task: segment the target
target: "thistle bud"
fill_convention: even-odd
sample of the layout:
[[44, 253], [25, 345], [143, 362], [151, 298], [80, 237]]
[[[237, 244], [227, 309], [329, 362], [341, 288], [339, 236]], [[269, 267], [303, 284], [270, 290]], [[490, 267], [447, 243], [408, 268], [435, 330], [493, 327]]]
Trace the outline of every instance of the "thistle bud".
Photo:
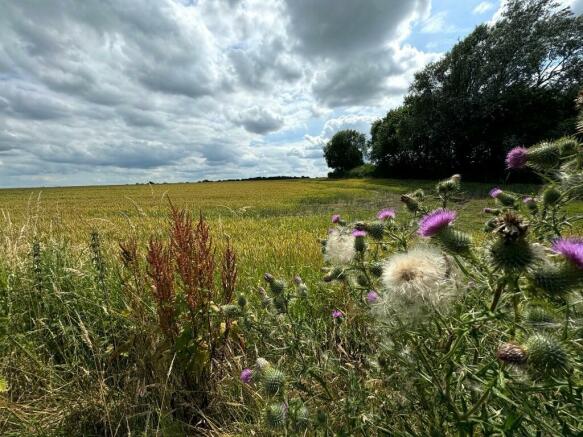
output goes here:
[[278, 295], [282, 293], [285, 287], [285, 285], [283, 281], [274, 279], [269, 283], [271, 292], [275, 295]]
[[579, 276], [575, 270], [566, 265], [559, 267], [552, 265], [545, 265], [537, 269], [531, 273], [530, 277], [531, 283], [551, 296], [560, 296], [565, 294], [578, 285], [579, 280]]
[[552, 186], [550, 186], [543, 192], [542, 196], [543, 204], [546, 206], [552, 206], [557, 204], [561, 198], [561, 193], [559, 190]]
[[240, 314], [240, 307], [236, 305], [231, 304], [227, 304], [227, 305], [220, 306], [223, 313], [226, 317], [231, 318], [238, 317]]
[[356, 251], [361, 253], [365, 251], [366, 249], [366, 245], [365, 238], [367, 234], [365, 230], [356, 229], [352, 232], [352, 236], [354, 237], [354, 247]]
[[307, 408], [303, 404], [297, 408], [294, 413], [293, 422], [295, 431], [301, 431], [307, 428], [309, 424], [309, 412]]
[[369, 265], [369, 269], [370, 273], [376, 277], [380, 277], [382, 275], [383, 271], [383, 267], [382, 263], [378, 262], [374, 262]]
[[523, 203], [532, 213], [536, 213], [538, 209], [537, 203], [536, 203], [535, 199], [529, 196], [524, 198], [523, 199]]
[[559, 149], [560, 153], [562, 157], [573, 155], [578, 152], [581, 146], [579, 142], [574, 138], [570, 137], [566, 137], [560, 139], [555, 142]]
[[560, 163], [560, 159], [561, 155], [559, 147], [556, 143], [543, 142], [533, 147], [529, 148], [527, 154], [528, 164], [531, 166], [542, 170], [556, 168]]
[[279, 429], [283, 428], [286, 422], [287, 418], [287, 405], [283, 403], [275, 403], [269, 405], [266, 410], [265, 415], [265, 420], [268, 427], [272, 429]]
[[385, 225], [384, 223], [379, 221], [374, 221], [376, 222], [369, 223], [365, 225], [365, 229], [372, 238], [376, 240], [380, 240], [382, 239], [384, 235]]
[[361, 274], [357, 276], [356, 280], [358, 285], [364, 287], [368, 286], [369, 285], [369, 281], [365, 274]]
[[402, 195], [400, 199], [405, 205], [409, 211], [413, 212], [417, 212], [419, 209], [419, 204], [417, 200], [412, 197], [408, 195]]
[[423, 190], [419, 188], [420, 189], [415, 190], [412, 194], [412, 195], [415, 199], [422, 200], [425, 196], [425, 194]]
[[247, 303], [247, 299], [246, 298], [243, 294], [239, 294], [237, 302], [240, 307], [243, 308], [245, 307]]
[[521, 365], [527, 362], [527, 353], [525, 349], [521, 346], [517, 344], [513, 343], [502, 343], [499, 347], [496, 353], [497, 358], [501, 361], [506, 364], [515, 365]]
[[471, 244], [471, 240], [470, 236], [465, 233], [449, 227], [443, 229], [436, 234], [434, 238], [447, 250], [452, 253], [459, 254], [466, 252], [470, 249]]
[[271, 367], [266, 367], [262, 372], [262, 381], [263, 387], [265, 391], [269, 396], [273, 396], [283, 391], [285, 383], [285, 377], [283, 373], [279, 370], [275, 368]]
[[560, 341], [551, 336], [542, 334], [535, 334], [529, 338], [526, 344], [528, 355], [527, 363], [529, 372], [534, 379], [541, 380], [556, 377], [561, 377], [567, 375], [570, 370], [570, 361], [568, 355]]
[[535, 251], [529, 243], [523, 238], [515, 240], [509, 240], [502, 238], [498, 238], [490, 247], [490, 255], [493, 265], [497, 268], [510, 272], [519, 272], [524, 271], [533, 266], [537, 259]]
[[326, 282], [330, 282], [334, 280], [337, 280], [344, 279], [345, 275], [344, 270], [343, 268], [337, 266], [330, 270], [327, 275], [324, 276], [323, 280]]

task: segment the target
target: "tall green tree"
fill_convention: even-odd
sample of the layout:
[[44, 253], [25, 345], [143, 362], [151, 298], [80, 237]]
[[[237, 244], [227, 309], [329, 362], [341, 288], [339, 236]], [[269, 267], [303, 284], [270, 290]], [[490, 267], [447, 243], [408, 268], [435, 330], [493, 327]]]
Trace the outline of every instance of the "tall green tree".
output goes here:
[[364, 134], [352, 129], [338, 131], [323, 148], [324, 154], [328, 167], [332, 168], [336, 174], [341, 174], [358, 166], [364, 163], [363, 159], [366, 152], [367, 142]]
[[507, 149], [520, 144], [529, 145], [544, 139], [551, 139], [573, 132], [576, 113], [573, 100], [583, 81], [583, 16], [576, 17], [567, 9], [562, 9], [553, 0], [510, 0], [500, 20], [493, 25], [480, 25], [441, 59], [429, 65], [417, 74], [402, 107], [389, 112], [385, 118], [374, 123], [371, 129], [371, 159], [387, 174], [397, 176], [436, 177], [459, 171], [474, 179], [490, 179], [502, 176], [502, 164]]

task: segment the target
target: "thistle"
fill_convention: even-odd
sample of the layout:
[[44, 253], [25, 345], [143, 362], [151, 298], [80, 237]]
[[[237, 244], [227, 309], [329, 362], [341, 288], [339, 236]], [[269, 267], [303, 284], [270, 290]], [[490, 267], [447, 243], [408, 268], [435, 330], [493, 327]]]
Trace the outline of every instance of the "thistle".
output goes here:
[[394, 208], [387, 208], [380, 210], [377, 214], [377, 219], [381, 220], [385, 220], [395, 218], [396, 214]]
[[250, 368], [244, 368], [240, 375], [240, 379], [242, 383], [248, 384], [250, 383], [252, 378], [253, 372]]
[[363, 230], [359, 229], [355, 229], [352, 233], [352, 235], [354, 238], [354, 248], [358, 253], [362, 253], [365, 251], [366, 247], [365, 237], [367, 236], [367, 232]]
[[419, 202], [414, 198], [409, 195], [402, 195], [400, 199], [405, 205], [409, 211], [413, 212], [414, 213], [418, 211], [419, 209]]
[[241, 313], [241, 309], [242, 308], [237, 305], [231, 304], [221, 305], [221, 310], [225, 316], [225, 317], [229, 318], [233, 318], [238, 317]]
[[553, 206], [557, 204], [560, 200], [561, 198], [561, 192], [556, 188], [552, 186], [551, 186], [546, 189], [545, 190], [542, 194], [543, 205], [548, 206]]
[[568, 265], [559, 266], [549, 265], [545, 265], [531, 272], [530, 277], [532, 284], [536, 287], [543, 290], [551, 296], [562, 296], [579, 284], [580, 274], [575, 269]]
[[287, 414], [288, 408], [285, 403], [275, 403], [268, 406], [265, 412], [265, 420], [268, 427], [275, 430], [280, 429], [284, 427], [287, 419]]
[[534, 215], [538, 210], [538, 208], [537, 203], [533, 197], [528, 196], [523, 198], [523, 203]]
[[527, 156], [528, 165], [539, 170], [543, 170], [556, 168], [560, 164], [561, 152], [557, 143], [543, 142], [528, 149]]
[[448, 250], [454, 253], [462, 253], [469, 249], [471, 242], [470, 238], [465, 234], [450, 227], [450, 225], [455, 219], [458, 213], [445, 209], [438, 209], [426, 215], [420, 220], [419, 225], [418, 234], [424, 237], [432, 237]]
[[365, 226], [365, 230], [372, 238], [376, 240], [380, 240], [382, 239], [384, 235], [385, 225], [382, 221], [376, 221], [371, 223], [367, 223]]
[[528, 339], [525, 346], [528, 353], [528, 370], [534, 380], [541, 380], [566, 376], [570, 370], [570, 361], [568, 355], [560, 341], [549, 335], [541, 334], [535, 334]]
[[569, 262], [571, 266], [583, 272], [583, 239], [574, 237], [571, 238], [566, 238], [558, 239], [553, 242], [552, 248], [554, 252], [562, 255]]
[[380, 277], [381, 276], [383, 272], [383, 268], [382, 263], [378, 262], [374, 262], [369, 265], [369, 269], [370, 273], [376, 277]]
[[528, 149], [524, 147], [515, 147], [508, 152], [505, 162], [508, 169], [518, 169], [523, 168], [527, 164], [528, 156]]
[[512, 195], [505, 192], [498, 187], [495, 187], [489, 191], [489, 195], [493, 198], [497, 200], [501, 205], [508, 207], [513, 207], [516, 202], [516, 198]]
[[264, 276], [265, 281], [269, 284], [270, 288], [270, 290], [274, 295], [278, 295], [282, 293], [285, 288], [285, 285], [283, 281], [275, 279], [270, 273], [266, 273]]
[[270, 366], [263, 369], [262, 374], [262, 381], [263, 387], [267, 395], [272, 396], [276, 395], [282, 392], [284, 388], [285, 382], [285, 375], [279, 370]]

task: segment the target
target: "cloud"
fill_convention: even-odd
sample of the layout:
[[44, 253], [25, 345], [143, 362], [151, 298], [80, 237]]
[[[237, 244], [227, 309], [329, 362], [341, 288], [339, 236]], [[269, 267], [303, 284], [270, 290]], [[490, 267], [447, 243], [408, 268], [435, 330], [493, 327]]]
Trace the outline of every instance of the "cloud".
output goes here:
[[494, 4], [492, 2], [488, 1], [482, 1], [473, 8], [472, 12], [473, 14], [480, 15], [485, 13], [494, 8]]
[[426, 14], [429, 9], [430, 0], [414, 0], [410, 1], [392, 0], [367, 0], [363, 1], [341, 0], [320, 0], [316, 2], [309, 0], [287, 0], [286, 3], [289, 14], [289, 31], [295, 36], [297, 45], [302, 52], [309, 55], [338, 58], [365, 50], [377, 49], [383, 46], [386, 41], [398, 38], [404, 33], [408, 23]]
[[33, 2], [0, 0], [0, 186], [114, 183], [154, 180], [172, 181], [282, 174], [322, 175], [327, 172], [320, 145], [338, 129], [352, 126], [367, 133], [371, 121], [399, 103], [415, 72], [438, 55], [417, 49], [406, 42], [415, 23], [425, 23], [430, 11], [430, 0], [319, 0], [117, 0], [113, 2], [60, 0]]
[[234, 120], [242, 125], [247, 131], [258, 134], [263, 134], [275, 131], [279, 129], [283, 126], [283, 119], [279, 116], [276, 115], [268, 109], [255, 106], [246, 110], [234, 118]]

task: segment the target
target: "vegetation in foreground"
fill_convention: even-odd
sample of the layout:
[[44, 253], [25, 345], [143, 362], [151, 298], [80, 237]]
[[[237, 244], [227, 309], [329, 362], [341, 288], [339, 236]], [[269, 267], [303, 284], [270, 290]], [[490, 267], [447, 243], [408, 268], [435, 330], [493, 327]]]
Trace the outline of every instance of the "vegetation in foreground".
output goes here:
[[[530, 166], [549, 182], [543, 187], [496, 188], [489, 191], [490, 206], [481, 216], [475, 213], [484, 201], [468, 200], [458, 175], [424, 189], [385, 186], [377, 181], [332, 182], [318, 181], [287, 182], [291, 195], [279, 206], [282, 216], [263, 220], [266, 209], [247, 219], [236, 199], [228, 217], [219, 212], [224, 206], [216, 196], [208, 218], [164, 202], [159, 210], [137, 210], [133, 219], [110, 217], [100, 224], [114, 232], [68, 233], [64, 230], [87, 225], [72, 212], [61, 217], [69, 226], [58, 227], [53, 221], [7, 225], [2, 233], [5, 256], [0, 264], [0, 304], [2, 309], [0, 426], [3, 435], [181, 435], [186, 434], [327, 435], [448, 435], [560, 433], [571, 436], [581, 432], [582, 378], [581, 309], [583, 242], [569, 235], [580, 234], [582, 188], [582, 145], [569, 138], [528, 149], [516, 148], [508, 157], [509, 168]], [[314, 236], [325, 234], [324, 212], [317, 205], [328, 198], [335, 199], [333, 225], [324, 244], [325, 273]], [[343, 211], [353, 206], [343, 189], [355, 190], [355, 215], [349, 220]], [[210, 187], [232, 193], [234, 184], [198, 184], [196, 190]], [[384, 206], [374, 220], [363, 220], [375, 201]], [[318, 190], [308, 194], [310, 184], [334, 187], [329, 198]], [[263, 198], [280, 199], [269, 181]], [[393, 209], [394, 191], [400, 192], [401, 210]], [[107, 194], [96, 206], [108, 211]], [[364, 197], [362, 187], [371, 185], [376, 189]], [[470, 185], [470, 192], [485, 191], [483, 186]], [[526, 199], [521, 188], [537, 190]]]

